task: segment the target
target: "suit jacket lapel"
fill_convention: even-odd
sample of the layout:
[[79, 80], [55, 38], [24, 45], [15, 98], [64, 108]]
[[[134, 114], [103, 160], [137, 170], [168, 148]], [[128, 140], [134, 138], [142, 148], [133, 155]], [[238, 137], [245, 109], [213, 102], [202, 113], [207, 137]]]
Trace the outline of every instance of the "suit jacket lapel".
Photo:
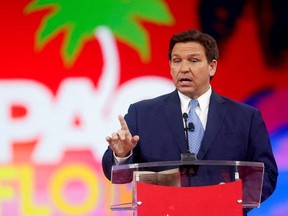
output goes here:
[[166, 98], [162, 107], [163, 109], [164, 114], [166, 117], [168, 125], [173, 136], [175, 141], [177, 144], [180, 150], [180, 152], [186, 152], [187, 150], [185, 135], [182, 117], [182, 113], [181, 109], [180, 100], [177, 90], [176, 90], [170, 94], [168, 98]]
[[197, 156], [199, 160], [203, 159], [206, 153], [209, 149], [221, 126], [224, 120], [226, 114], [228, 110], [228, 108], [225, 104], [225, 100], [213, 91], [212, 92], [209, 107], [207, 122], [206, 128], [201, 146], [199, 152]]

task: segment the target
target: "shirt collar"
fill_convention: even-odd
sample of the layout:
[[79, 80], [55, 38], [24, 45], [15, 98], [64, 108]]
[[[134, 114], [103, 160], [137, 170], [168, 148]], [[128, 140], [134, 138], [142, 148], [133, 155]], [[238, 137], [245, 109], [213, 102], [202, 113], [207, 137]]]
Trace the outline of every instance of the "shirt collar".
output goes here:
[[[204, 110], [208, 109], [209, 104], [210, 100], [210, 97], [212, 93], [212, 89], [210, 85], [209, 88], [204, 94], [203, 94], [199, 97], [197, 99], [199, 103], [199, 107], [201, 111], [206, 111]], [[192, 99], [178, 91], [178, 93], [180, 100], [181, 105], [183, 112], [189, 112], [189, 102]]]

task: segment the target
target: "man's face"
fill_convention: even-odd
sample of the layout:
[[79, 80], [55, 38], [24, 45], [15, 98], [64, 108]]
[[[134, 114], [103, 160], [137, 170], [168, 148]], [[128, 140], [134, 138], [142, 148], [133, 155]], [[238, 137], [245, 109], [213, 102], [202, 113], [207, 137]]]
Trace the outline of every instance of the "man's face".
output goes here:
[[170, 72], [172, 76], [174, 84], [179, 91], [183, 94], [191, 98], [197, 98], [204, 93], [209, 89], [210, 77], [214, 75], [216, 71], [217, 61], [213, 60], [209, 65], [205, 53], [205, 49], [200, 43], [196, 42], [187, 42], [185, 43], [176, 43], [171, 53], [170, 68]]

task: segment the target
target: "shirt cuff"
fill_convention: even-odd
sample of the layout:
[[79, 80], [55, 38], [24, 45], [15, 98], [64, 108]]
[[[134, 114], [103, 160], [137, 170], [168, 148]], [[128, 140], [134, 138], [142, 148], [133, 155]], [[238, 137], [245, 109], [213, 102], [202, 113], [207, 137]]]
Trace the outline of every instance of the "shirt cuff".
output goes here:
[[114, 160], [116, 165], [119, 165], [124, 163], [132, 154], [132, 150], [131, 150], [129, 155], [126, 157], [117, 157], [114, 151], [113, 152]]

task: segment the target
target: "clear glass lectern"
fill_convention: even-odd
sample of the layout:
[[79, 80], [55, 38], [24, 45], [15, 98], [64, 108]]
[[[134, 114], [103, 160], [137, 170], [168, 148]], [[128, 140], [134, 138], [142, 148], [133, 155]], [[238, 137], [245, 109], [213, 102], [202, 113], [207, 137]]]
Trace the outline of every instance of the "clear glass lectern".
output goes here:
[[[199, 160], [189, 161], [173, 161], [157, 162], [141, 163], [113, 166], [111, 174], [111, 199], [110, 207], [112, 211], [133, 211], [135, 215], [141, 215], [137, 213], [144, 204], [149, 205], [148, 208], [169, 208], [165, 211], [165, 215], [170, 215], [166, 212], [180, 211], [176, 205], [189, 205], [193, 203], [199, 202], [193, 211], [197, 213], [196, 207], [201, 209], [206, 208], [220, 207], [222, 204], [217, 202], [223, 201], [223, 205], [231, 201], [224, 199], [230, 199], [236, 209], [238, 205], [242, 208], [254, 208], [260, 206], [264, 169], [264, 164], [259, 162], [229, 161], [217, 161]], [[231, 198], [236, 190], [240, 186], [240, 192], [236, 193], [234, 198]], [[162, 201], [165, 203], [166, 207], [161, 206]], [[238, 185], [232, 187], [232, 183], [237, 183]], [[203, 195], [209, 196], [204, 199]], [[214, 203], [214, 206], [207, 203]], [[152, 205], [157, 202], [156, 206]]]

